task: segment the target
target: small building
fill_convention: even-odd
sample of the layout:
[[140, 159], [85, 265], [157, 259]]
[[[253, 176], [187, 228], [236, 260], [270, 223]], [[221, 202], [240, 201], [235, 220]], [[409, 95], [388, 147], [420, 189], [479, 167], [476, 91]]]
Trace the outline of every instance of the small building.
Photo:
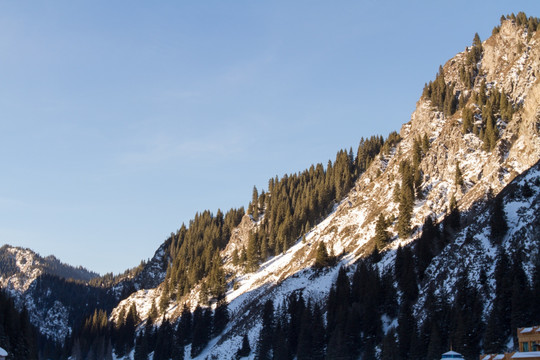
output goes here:
[[0, 360], [3, 360], [7, 359], [8, 354], [7, 351], [2, 348], [0, 348]]
[[480, 355], [480, 360], [508, 360], [517, 359], [540, 360], [540, 326], [532, 326], [534, 327], [518, 328], [517, 330], [517, 334], [519, 346], [519, 351], [517, 352], [501, 354]]
[[452, 359], [459, 359], [464, 360], [463, 356], [461, 354], [454, 351], [450, 351], [443, 354], [441, 360]]
[[519, 352], [536, 352], [540, 351], [540, 326], [533, 326], [535, 327], [518, 328], [517, 332], [519, 345]]

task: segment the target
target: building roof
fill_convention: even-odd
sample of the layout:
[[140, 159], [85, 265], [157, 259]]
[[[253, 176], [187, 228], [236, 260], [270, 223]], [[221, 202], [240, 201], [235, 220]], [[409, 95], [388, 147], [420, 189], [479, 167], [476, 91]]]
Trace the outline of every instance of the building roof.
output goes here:
[[540, 351], [533, 351], [529, 352], [516, 352], [511, 358], [511, 359], [515, 359], [534, 358], [540, 358]]
[[0, 348], [0, 356], [8, 356], [8, 355], [7, 351], [2, 348]]
[[447, 352], [442, 355], [442, 359], [463, 359], [463, 356], [460, 354], [454, 351], [451, 351]]
[[539, 333], [540, 333], [540, 326], [534, 326], [532, 327], [518, 328], [518, 335], [521, 334]]

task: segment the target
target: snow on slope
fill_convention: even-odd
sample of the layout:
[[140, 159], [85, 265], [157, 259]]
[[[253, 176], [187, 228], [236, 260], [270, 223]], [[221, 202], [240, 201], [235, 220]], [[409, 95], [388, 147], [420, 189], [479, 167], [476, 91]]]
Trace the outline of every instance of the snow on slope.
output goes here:
[[[517, 176], [535, 164], [540, 158], [539, 116], [540, 112], [540, 84], [536, 82], [535, 74], [540, 72], [540, 50], [538, 34], [530, 40], [522, 36], [522, 30], [509, 21], [502, 24], [500, 33], [484, 42], [484, 56], [481, 66], [486, 83], [502, 88], [522, 109], [507, 123], [498, 120], [500, 139], [492, 151], [484, 151], [482, 139], [473, 134], [462, 135], [460, 111], [450, 118], [433, 108], [429, 100], [420, 99], [409, 123], [403, 125], [400, 134], [402, 141], [386, 155], [378, 156], [347, 196], [325, 220], [316, 226], [285, 253], [268, 260], [253, 274], [233, 273], [227, 298], [232, 320], [220, 338], [214, 339], [199, 357], [215, 356], [229, 358], [240, 345], [242, 334], [248, 333], [251, 345], [255, 343], [260, 327], [259, 312], [265, 299], [273, 299], [276, 306], [292, 292], [299, 291], [315, 299], [324, 298], [337, 274], [339, 265], [318, 275], [311, 268], [318, 243], [323, 242], [340, 257], [340, 265], [346, 265], [371, 252], [376, 217], [381, 213], [389, 217], [398, 214], [398, 204], [392, 199], [395, 184], [400, 182], [399, 166], [401, 162], [412, 158], [412, 146], [416, 138], [425, 134], [429, 138], [430, 148], [419, 166], [424, 174], [422, 186], [424, 198], [415, 203], [412, 217], [413, 235], [407, 239], [398, 239], [396, 235], [396, 219], [389, 229], [394, 237], [386, 249], [393, 250], [416, 239], [421, 234], [421, 227], [427, 216], [433, 216], [438, 222], [447, 214], [451, 195], [455, 196], [461, 211], [472, 211], [474, 206], [485, 199], [488, 193], [496, 195]], [[466, 267], [473, 272], [481, 271], [475, 257], [483, 256], [486, 264], [493, 261], [495, 249], [487, 240], [487, 229], [484, 225], [483, 232], [479, 230], [472, 245], [464, 244], [465, 233], [434, 262], [428, 271], [434, 279], [445, 279], [449, 292], [454, 282], [458, 269]], [[514, 241], [518, 241], [518, 231], [526, 231], [527, 216], [539, 209], [533, 206], [527, 210], [526, 204], [507, 201], [507, 212], [511, 223], [525, 230], [517, 230], [506, 237], [505, 244], [509, 249]], [[471, 91], [459, 88], [459, 68], [466, 60], [463, 52], [444, 65], [445, 79], [457, 83], [457, 91]], [[232, 272], [240, 271], [229, 262], [232, 248], [239, 245], [243, 239], [232, 240], [221, 256], [226, 259], [225, 268]], [[455, 271], [440, 273], [439, 268], [445, 259], [453, 259]], [[461, 187], [454, 184], [456, 163], [461, 168], [465, 185]], [[199, 296], [195, 288], [187, 299], [194, 308]], [[508, 68], [522, 68], [520, 76], [514, 77]], [[389, 264], [394, 253], [390, 251], [380, 264]], [[169, 312], [171, 319], [179, 314], [172, 307]], [[485, 222], [487, 218], [480, 213], [476, 218]], [[456, 254], [463, 254], [464, 261]]]
[[7, 271], [3, 271], [0, 275], [0, 286], [9, 291], [13, 296], [17, 293], [22, 293], [27, 290], [31, 284], [37, 277], [43, 273], [43, 264], [32, 250], [17, 248], [6, 245], [2, 249], [2, 253], [3, 261], [10, 264], [10, 269]]
[[[470, 214], [474, 221], [467, 225], [458, 235], [454, 243], [448, 245], [432, 262], [426, 271], [425, 286], [421, 289], [420, 294], [428, 293], [426, 287], [436, 285], [436, 295], [443, 295], [451, 302], [454, 297], [453, 288], [459, 273], [466, 270], [469, 276], [469, 282], [481, 290], [483, 285], [479, 283], [480, 271], [485, 271], [487, 281], [487, 288], [482, 290], [481, 294], [490, 302], [495, 294], [494, 270], [498, 252], [502, 247], [508, 255], [519, 254], [521, 261], [526, 273], [530, 278], [534, 264], [540, 255], [540, 162], [501, 192], [509, 229], [507, 234], [503, 238], [500, 246], [490, 241], [489, 218], [490, 210], [481, 204], [477, 209], [473, 209]], [[422, 294], [416, 306], [416, 313], [421, 314], [425, 298]], [[530, 196], [522, 196], [521, 191], [526, 183], [530, 186], [531, 192]], [[466, 240], [466, 236], [468, 232], [472, 234], [472, 239]], [[485, 307], [484, 316], [488, 314], [490, 307]]]
[[[524, 110], [516, 115], [509, 124], [499, 122], [501, 138], [494, 150], [490, 152], [484, 150], [482, 141], [474, 134], [461, 134], [459, 113], [449, 118], [432, 108], [429, 101], [420, 100], [411, 121], [403, 126], [400, 134], [403, 139], [392, 152], [390, 158], [379, 156], [357, 182], [355, 187], [328, 218], [314, 228], [305, 238], [304, 242], [300, 241], [286, 253], [270, 260], [256, 273], [239, 278], [240, 287], [228, 295], [233, 311], [233, 322], [225, 333], [223, 343], [211, 344], [200, 358], [210, 355], [224, 356], [227, 352], [240, 346], [242, 328], [235, 327], [242, 322], [242, 317], [249, 319], [243, 331], [248, 331], [251, 344], [256, 342], [258, 322], [249, 312], [260, 307], [265, 299], [272, 298], [277, 304], [292, 292], [301, 290], [307, 295], [319, 298], [326, 296], [339, 267], [331, 269], [320, 279], [308, 267], [313, 264], [314, 251], [321, 240], [337, 254], [345, 254], [342, 263], [350, 263], [371, 251], [376, 216], [382, 211], [386, 216], [398, 213], [398, 204], [392, 200], [394, 184], [400, 179], [399, 164], [405, 159], [411, 159], [412, 144], [415, 138], [426, 133], [430, 141], [430, 149], [420, 165], [425, 175], [422, 185], [426, 199], [416, 202], [411, 223], [415, 229], [412, 237], [403, 241], [396, 239], [387, 249], [394, 249], [413, 240], [420, 234], [421, 226], [428, 215], [440, 220], [447, 214], [451, 195], [456, 196], [461, 211], [467, 211], [490, 192], [495, 195], [521, 173], [536, 163], [540, 158], [540, 143], [537, 111], [540, 107], [540, 85], [535, 82], [534, 71], [540, 71], [540, 48], [536, 45], [532, 51], [536, 56], [519, 57], [515, 66], [524, 66], [528, 73], [519, 79], [501, 76], [501, 72], [491, 71], [498, 63], [485, 63], [486, 81], [490, 83], [498, 82], [515, 99], [522, 102]], [[440, 257], [440, 262], [455, 255], [455, 272], [445, 273], [445, 280], [449, 290], [455, 281], [458, 269], [467, 266], [473, 275], [480, 263], [492, 264], [496, 251], [487, 239], [487, 230], [484, 225], [484, 232], [477, 235], [478, 246], [474, 248], [463, 247], [466, 231], [454, 246], [467, 249], [469, 253], [458, 252], [451, 246]], [[512, 210], [518, 206], [520, 210], [520, 224], [527, 224], [527, 214], [538, 212], [537, 206], [526, 210], [515, 202], [507, 202], [507, 213], [514, 226], [519, 226]], [[491, 58], [499, 57], [518, 48], [508, 48], [504, 42], [484, 43], [485, 50]], [[466, 58], [461, 53], [445, 65], [445, 79], [457, 81], [449, 72]], [[465, 183], [463, 188], [457, 186], [454, 182], [456, 164], [460, 165]], [[501, 37], [521, 31], [509, 22], [505, 22]], [[429, 270], [434, 278], [444, 276], [436, 272], [442, 268], [439, 261]], [[507, 249], [517, 236], [512, 234], [507, 235], [505, 242]], [[392, 250], [385, 260], [389, 262], [393, 255]], [[483, 256], [485, 261], [476, 261], [478, 256]]]
[[[43, 274], [68, 277], [81, 281], [86, 281], [98, 275], [81, 268], [76, 268], [62, 263], [53, 256], [43, 257], [28, 249], [4, 245], [0, 250], [0, 267], [2, 271], [0, 275], [0, 287], [4, 289], [15, 299], [15, 303], [20, 307], [25, 306], [28, 310], [31, 322], [40, 329], [41, 333], [53, 339], [62, 340], [71, 332], [71, 328], [68, 311], [61, 302], [56, 301], [49, 307], [44, 309], [35, 304], [40, 301], [29, 294], [34, 293], [35, 281]], [[48, 292], [45, 296], [51, 296]]]

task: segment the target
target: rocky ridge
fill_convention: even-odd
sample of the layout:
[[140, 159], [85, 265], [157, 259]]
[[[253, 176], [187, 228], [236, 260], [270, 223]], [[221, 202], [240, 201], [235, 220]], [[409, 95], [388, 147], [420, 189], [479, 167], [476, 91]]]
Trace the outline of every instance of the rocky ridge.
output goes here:
[[[429, 150], [422, 159], [420, 167], [424, 175], [421, 187], [424, 199], [415, 201], [412, 219], [413, 235], [407, 239], [398, 239], [395, 219], [389, 229], [394, 240], [386, 248], [387, 254], [382, 266], [392, 258], [398, 245], [404, 245], [419, 237], [424, 220], [429, 216], [439, 221], [448, 213], [451, 195], [455, 195], [460, 211], [470, 214], [469, 219], [475, 219], [475, 204], [481, 203], [491, 195], [495, 196], [518, 176], [537, 163], [540, 157], [540, 85], [535, 79], [540, 70], [540, 37], [538, 33], [531, 37], [511, 20], [504, 20], [499, 32], [483, 43], [483, 58], [477, 65], [480, 70], [472, 90], [459, 87], [459, 68], [466, 62], [466, 51], [456, 55], [443, 66], [445, 80], [456, 84], [455, 90], [478, 92], [482, 81], [486, 82], [487, 89], [494, 87], [503, 89], [518, 110], [508, 122], [497, 119], [499, 139], [492, 151], [485, 150], [481, 138], [473, 133], [463, 134], [461, 110], [449, 117], [435, 108], [427, 98], [421, 98], [409, 122], [403, 125], [400, 132], [401, 142], [387, 154], [380, 154], [330, 216], [314, 228], [285, 253], [270, 259], [256, 272], [235, 276], [240, 270], [231, 264], [228, 256], [239, 242], [231, 242], [222, 254], [231, 273], [230, 289], [227, 295], [233, 320], [225, 334], [211, 344], [201, 357], [222, 354], [223, 350], [239, 346], [241, 329], [248, 332], [252, 344], [258, 336], [257, 309], [267, 297], [278, 303], [294, 291], [302, 290], [304, 294], [316, 299], [326, 296], [338, 267], [329, 270], [321, 276], [315, 274], [311, 268], [318, 242], [323, 242], [337, 254], [341, 254], [339, 265], [347, 265], [372, 251], [375, 220], [380, 212], [388, 216], [399, 213], [399, 204], [393, 200], [394, 184], [400, 180], [399, 166], [401, 162], [412, 158], [412, 150], [415, 139], [426, 134], [430, 142]], [[483, 251], [490, 255], [477, 261], [488, 265], [494, 250], [483, 241]], [[455, 182], [456, 163], [463, 173], [464, 186], [458, 186]], [[440, 273], [433, 270], [433, 279], [448, 279], [456, 274], [451, 272]], [[513, 231], [505, 240], [506, 247], [518, 240]], [[188, 298], [192, 305], [197, 302], [198, 294], [196, 288]], [[433, 262], [434, 269], [450, 251], [451, 247]], [[244, 223], [240, 226], [247, 229], [256, 225]], [[454, 252], [456, 261], [462, 252]], [[170, 316], [174, 318], [176, 314], [171, 307]], [[475, 107], [475, 103], [469, 102], [466, 106]], [[242, 240], [245, 246], [248, 238], [244, 236]], [[465, 234], [455, 242], [463, 241]], [[519, 222], [522, 229], [527, 223]], [[482, 253], [479, 247], [474, 253]], [[482, 120], [478, 114], [475, 121]]]

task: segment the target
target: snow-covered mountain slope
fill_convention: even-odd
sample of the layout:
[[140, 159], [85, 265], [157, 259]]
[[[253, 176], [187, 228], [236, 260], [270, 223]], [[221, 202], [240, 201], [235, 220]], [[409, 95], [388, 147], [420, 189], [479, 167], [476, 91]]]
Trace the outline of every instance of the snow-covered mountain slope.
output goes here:
[[21, 293], [27, 290], [32, 282], [39, 276], [43, 274], [48, 274], [70, 279], [87, 282], [99, 275], [89, 271], [81, 267], [76, 268], [66, 264], [61, 263], [58, 259], [53, 256], [49, 256], [44, 258], [31, 250], [5, 245], [0, 248], [0, 286], [8, 291]]
[[[39, 286], [45, 283], [44, 279], [56, 279], [61, 282], [65, 282], [65, 279], [83, 284], [98, 276], [98, 274], [89, 271], [81, 267], [76, 268], [62, 263], [53, 256], [43, 257], [28, 249], [5, 245], [0, 248], [0, 287], [6, 290], [15, 300], [19, 307], [25, 306], [29, 312], [31, 322], [40, 329], [42, 334], [53, 339], [62, 340], [71, 332], [70, 317], [70, 310], [62, 302], [57, 300], [57, 294], [53, 293], [50, 287]], [[53, 298], [49, 301], [43, 301], [47, 298]]]
[[[258, 225], [246, 216], [222, 254], [229, 277], [229, 290], [227, 294], [232, 321], [220, 338], [214, 339], [199, 357], [204, 358], [210, 355], [220, 357], [239, 347], [242, 335], [247, 332], [253, 345], [260, 329], [259, 311], [265, 300], [271, 298], [278, 304], [292, 292], [301, 291], [314, 298], [322, 298], [326, 296], [339, 266], [351, 264], [357, 259], [370, 253], [374, 247], [375, 222], [380, 213], [394, 220], [388, 229], [393, 237], [386, 247], [387, 255], [381, 266], [392, 257], [397, 246], [412, 243], [421, 233], [421, 227], [428, 215], [440, 222], [448, 213], [453, 195], [461, 212], [468, 214], [467, 229], [478, 231], [472, 244], [463, 244], [466, 231], [459, 235], [451, 246], [434, 259], [428, 270], [433, 282], [452, 284], [456, 274], [449, 270], [452, 263], [454, 267], [473, 266], [486, 266], [493, 259], [495, 247], [485, 240], [485, 209], [482, 204], [491, 196], [496, 196], [515, 179], [537, 163], [540, 158], [540, 83], [536, 80], [540, 70], [540, 33], [528, 36], [527, 31], [510, 20], [504, 20], [499, 32], [483, 43], [483, 55], [476, 67], [478, 73], [472, 89], [466, 87], [460, 79], [460, 69], [467, 65], [468, 51], [458, 54], [443, 66], [444, 80], [454, 86], [455, 94], [464, 94], [468, 100], [485, 89], [497, 89], [504, 92], [517, 110], [507, 122], [500, 116], [495, 120], [499, 136], [494, 148], [486, 149], [480, 134], [462, 132], [463, 114], [461, 109], [449, 117], [436, 108], [428, 98], [422, 96], [408, 123], [404, 124], [400, 132], [401, 141], [388, 152], [380, 154], [356, 183], [354, 187], [327, 218], [316, 226], [285, 253], [268, 260], [254, 273], [247, 273], [232, 264], [231, 254], [235, 248], [246, 246], [249, 232]], [[414, 203], [412, 219], [412, 236], [404, 239], [397, 238], [397, 217], [399, 205], [394, 198], [394, 187], [401, 182], [400, 164], [405, 160], [412, 160], [414, 142], [425, 135], [429, 141], [429, 148], [423, 156], [419, 166], [423, 174], [420, 190], [423, 196]], [[507, 249], [530, 248], [529, 254], [537, 253], [538, 244], [530, 242], [538, 236], [538, 200], [512, 200], [510, 195], [522, 182], [531, 180], [534, 186], [537, 166], [505, 191], [506, 210], [512, 229], [504, 239], [503, 244]], [[311, 270], [319, 242], [324, 242], [329, 250], [340, 256], [339, 265], [320, 274]], [[160, 287], [154, 290], [137, 293], [123, 301], [113, 314], [135, 302], [143, 319], [150, 307], [149, 301], [159, 301]], [[171, 318], [178, 316], [181, 303], [188, 301], [194, 308], [199, 298], [199, 288], [194, 288], [190, 295], [169, 307], [167, 316]], [[471, 99], [465, 106], [476, 111], [474, 122], [482, 124], [482, 109]], [[463, 186], [456, 183], [456, 167], [462, 171]], [[493, 274], [485, 269], [489, 277]]]
[[[432, 260], [420, 285], [420, 295], [415, 305], [415, 313], [418, 320], [422, 320], [428, 288], [436, 288], [436, 296], [443, 296], [452, 302], [455, 291], [455, 285], [460, 273], [465, 272], [469, 275], [470, 284], [479, 288], [488, 305], [495, 295], [494, 266], [498, 252], [503, 248], [510, 256], [518, 255], [529, 277], [540, 253], [540, 161], [537, 164], [516, 178], [499, 193], [508, 222], [509, 230], [501, 240], [500, 244], [490, 241], [489, 219], [494, 200], [479, 199], [471, 208], [463, 221], [467, 223], [460, 232], [456, 234], [442, 252]], [[240, 347], [243, 334], [248, 334], [250, 344], [256, 344], [261, 326], [258, 311], [267, 299], [272, 299], [277, 306], [283, 303], [291, 293], [300, 291], [306, 296], [316, 301], [324, 299], [336, 278], [340, 266], [351, 265], [356, 258], [354, 253], [344, 256], [338, 265], [321, 272], [308, 267], [303, 267], [289, 276], [282, 274], [281, 270], [287, 272], [295, 266], [294, 259], [312, 248], [317, 237], [316, 229], [328, 227], [331, 217], [321, 224], [287, 252], [266, 262], [256, 273], [244, 275], [238, 279], [240, 286], [229, 292], [231, 317], [233, 321], [221, 338], [215, 339], [198, 358], [202, 359], [208, 356], [223, 358]], [[397, 240], [378, 264], [381, 272], [389, 270], [396, 255], [395, 247], [403, 242]], [[487, 288], [481, 282], [480, 272], [484, 271]], [[490, 312], [491, 308], [487, 305], [484, 309], [484, 317]]]
[[62, 263], [53, 256], [42, 257], [30, 250], [6, 245], [0, 248], [0, 287], [11, 293], [19, 307], [25, 306], [29, 312], [31, 322], [38, 328], [43, 335], [60, 342], [73, 331], [74, 327], [97, 308], [111, 311], [120, 300], [140, 289], [151, 289], [156, 287], [163, 281], [168, 261], [168, 245], [166, 241], [155, 253], [152, 258], [137, 268], [128, 270], [124, 274], [114, 277], [108, 275], [101, 277], [80, 267], [76, 268]]
[[168, 264], [170, 260], [169, 255], [169, 250], [170, 242], [166, 241], [157, 249], [153, 256], [149, 261], [142, 263], [137, 268], [131, 269], [122, 274], [117, 276], [109, 283], [105, 278], [98, 278], [96, 282], [105, 287], [111, 287], [113, 292], [119, 300], [136, 291], [156, 288], [164, 280]]
[[[481, 290], [481, 294], [486, 300], [488, 305], [495, 295], [494, 272], [498, 254], [502, 249], [511, 258], [517, 256], [531, 282], [532, 269], [540, 259], [540, 161], [536, 165], [519, 176], [498, 194], [507, 219], [508, 231], [499, 242], [492, 240], [490, 234], [490, 215], [492, 211], [494, 200], [487, 202], [480, 202], [470, 210], [465, 221], [469, 222], [455, 237], [454, 241], [445, 247], [443, 251], [433, 259], [426, 271], [426, 275], [420, 294], [428, 294], [427, 287], [434, 287], [437, 295], [444, 294], [452, 302], [455, 282], [461, 272], [468, 274], [468, 282]], [[420, 315], [426, 297], [421, 295], [415, 310]], [[481, 284], [481, 272], [485, 273], [485, 282]], [[488, 306], [484, 308], [485, 317], [491, 308]]]

